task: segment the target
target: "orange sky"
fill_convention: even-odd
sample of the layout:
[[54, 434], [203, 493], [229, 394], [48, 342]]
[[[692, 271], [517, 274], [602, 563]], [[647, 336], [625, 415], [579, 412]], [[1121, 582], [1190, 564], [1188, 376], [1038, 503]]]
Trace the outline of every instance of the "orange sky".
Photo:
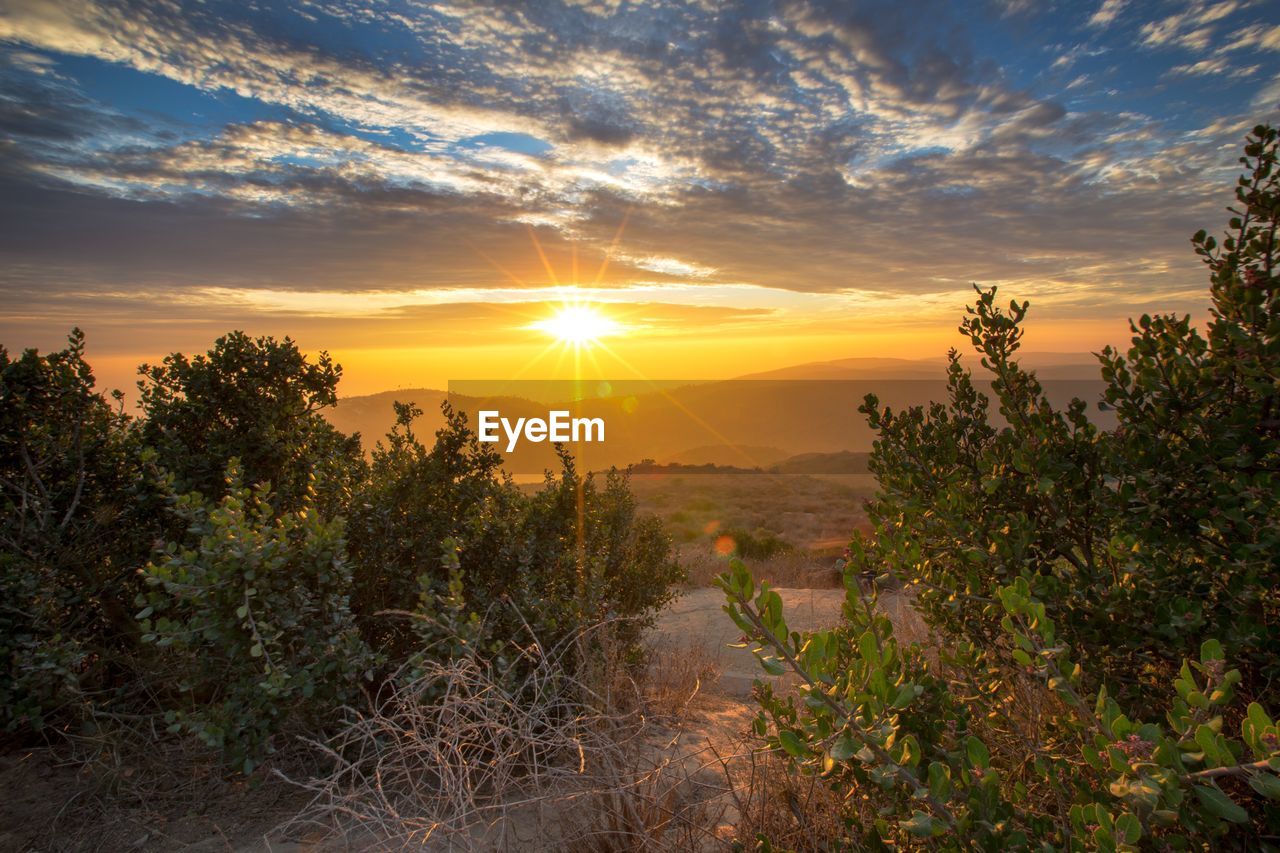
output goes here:
[[[721, 379], [804, 363], [856, 357], [942, 359], [951, 346], [966, 351], [968, 343], [956, 330], [974, 293], [968, 281], [933, 277], [924, 288], [898, 292], [870, 284], [900, 271], [882, 269], [851, 277], [851, 285], [810, 291], [696, 275], [679, 277], [678, 260], [649, 257], [642, 262], [672, 272], [656, 279], [617, 259], [628, 258], [625, 229], [619, 229], [606, 249], [579, 248], [559, 236], [527, 228], [502, 247], [505, 263], [489, 263], [492, 277], [473, 286], [432, 287], [427, 281], [364, 289], [217, 285], [179, 289], [139, 286], [73, 294], [41, 302], [0, 320], [5, 346], [57, 347], [72, 325], [86, 330], [90, 358], [101, 386], [134, 392], [137, 366], [178, 350], [189, 353], [207, 350], [218, 336], [236, 328], [254, 335], [290, 336], [310, 354], [326, 350], [345, 368], [339, 395], [353, 396], [403, 388], [447, 388], [449, 380], [598, 378]], [[1031, 299], [1026, 351], [1080, 354], [1127, 341], [1127, 317], [1197, 304], [1194, 284], [1198, 263], [1188, 251], [1171, 278], [1180, 286], [1139, 296], [1115, 294], [1109, 309], [1099, 304], [1097, 288], [1045, 278], [998, 281], [1003, 296]], [[566, 309], [602, 319], [607, 325], [596, 340], [573, 346], [575, 323], [555, 325]]]
[[[824, 316], [818, 311], [732, 323], [698, 317], [698, 312], [655, 311], [627, 304], [589, 303], [586, 309], [614, 319], [618, 328], [578, 345], [533, 326], [541, 319], [554, 318], [563, 307], [561, 302], [536, 302], [499, 312], [464, 329], [445, 330], [423, 323], [416, 334], [410, 321], [344, 319], [339, 335], [329, 323], [293, 322], [286, 318], [257, 319], [242, 326], [252, 334], [293, 335], [305, 352], [316, 353], [325, 348], [345, 370], [339, 394], [353, 396], [403, 388], [446, 388], [452, 379], [561, 379], [579, 377], [618, 379], [718, 379], [803, 363], [854, 357], [942, 359], [951, 346], [965, 351], [969, 343], [954, 330], [963, 313], [963, 298], [957, 298], [949, 322], [940, 310], [927, 321], [908, 324], [882, 314], [863, 312]], [[1085, 353], [1126, 341], [1124, 320], [1053, 319], [1051, 309], [1033, 309], [1025, 345], [1028, 352]], [[134, 350], [107, 329], [96, 329], [93, 320], [83, 324], [89, 335], [90, 358], [101, 386], [132, 390], [138, 363], [162, 359], [164, 350]], [[203, 338], [195, 327], [180, 330], [187, 339], [167, 338], [173, 346], [189, 353], [211, 344], [216, 331], [211, 326]], [[107, 331], [114, 351], [103, 352], [94, 344], [98, 331]]]

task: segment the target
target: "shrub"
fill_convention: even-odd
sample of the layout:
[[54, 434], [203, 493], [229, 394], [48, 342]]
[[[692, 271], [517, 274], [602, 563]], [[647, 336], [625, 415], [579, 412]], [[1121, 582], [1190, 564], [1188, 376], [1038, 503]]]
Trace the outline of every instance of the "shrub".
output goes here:
[[394, 659], [403, 659], [417, 643], [411, 625], [401, 617], [382, 615], [386, 611], [413, 611], [423, 594], [446, 594], [451, 560], [459, 560], [458, 571], [466, 573], [472, 606], [485, 609], [491, 592], [495, 599], [504, 592], [501, 582], [502, 568], [511, 564], [514, 545], [514, 524], [519, 515], [520, 495], [500, 474], [501, 459], [489, 445], [480, 444], [467, 426], [463, 415], [445, 406], [446, 423], [429, 449], [413, 433], [412, 422], [422, 411], [411, 405], [396, 403], [397, 422], [390, 434], [373, 451], [369, 477], [361, 484], [350, 510], [349, 545], [354, 567], [353, 605], [366, 637]]
[[[479, 442], [463, 416], [444, 405], [446, 422], [429, 450], [413, 435], [412, 422], [420, 410], [397, 403], [397, 426], [373, 454], [371, 475], [352, 509], [351, 546], [356, 568], [355, 600], [365, 635], [399, 662], [427, 643], [450, 647], [449, 632], [465, 624], [483, 624], [483, 633], [469, 639], [491, 654], [531, 631], [550, 644], [596, 621], [620, 617], [631, 624], [621, 642], [633, 644], [643, 623], [665, 603], [680, 572], [670, 555], [670, 543], [657, 519], [638, 517], [623, 474], [609, 474], [601, 491], [591, 477], [579, 477], [570, 458], [562, 455], [562, 477], [549, 476], [541, 491], [527, 497], [500, 472], [501, 457]], [[437, 623], [448, 612], [450, 628], [441, 634]], [[406, 619], [408, 612], [428, 619]]]
[[[1143, 839], [1182, 849], [1196, 839], [1239, 840], [1251, 817], [1236, 799], [1280, 800], [1280, 740], [1275, 722], [1258, 703], [1248, 704], [1234, 737], [1225, 728], [1223, 710], [1231, 702], [1241, 671], [1227, 668], [1220, 643], [1206, 640], [1196, 661], [1185, 661], [1168, 688], [1164, 723], [1130, 718], [1104, 688], [1086, 699], [1081, 691], [1082, 671], [1026, 580], [1021, 578], [997, 590], [1009, 661], [998, 667], [980, 663], [976, 646], [961, 641], [942, 648], [940, 675], [918, 644], [899, 645], [886, 618], [849, 574], [844, 626], [802, 635], [788, 632], [779, 595], [765, 584], [758, 588], [744, 564], [736, 560], [720, 581], [730, 615], [746, 635], [766, 672], [779, 675], [789, 670], [801, 677], [799, 696], [778, 696], [765, 685], [757, 694], [761, 710], [754, 729], [799, 772], [821, 776], [834, 790], [850, 792], [844, 827], [848, 840], [867, 845], [905, 845], [929, 839], [942, 847], [997, 849], [1135, 849]], [[1035, 732], [996, 754], [986, 742], [1023, 727], [1022, 710], [1008, 701], [1016, 680], [1035, 678], [1045, 685], [1052, 708]], [[973, 714], [956, 695], [973, 696]], [[1274, 805], [1263, 813], [1276, 820]]]
[[78, 329], [64, 351], [12, 358], [0, 351], [0, 726], [30, 731], [48, 723], [139, 724], [143, 730], [162, 713], [172, 733], [192, 733], [246, 771], [274, 749], [286, 730], [324, 729], [363, 688], [397, 672], [409, 677], [441, 662], [474, 657], [499, 670], [521, 659], [519, 644], [530, 635], [554, 644], [604, 620], [612, 626], [602, 644], [628, 654], [680, 575], [659, 522], [638, 518], [624, 477], [609, 474], [603, 488], [577, 474], [566, 455], [564, 476], [528, 497], [500, 473], [501, 459], [446, 407], [446, 424], [429, 450], [412, 434], [413, 407], [397, 406], [397, 425], [366, 465], [356, 438], [337, 433], [318, 412], [334, 402], [340, 368], [323, 355], [313, 364], [291, 342], [229, 334], [200, 356], [170, 355], [161, 366], [142, 367], [142, 419], [135, 421], [98, 393]]
[[[756, 583], [740, 561], [720, 581], [733, 617], [769, 672], [796, 671], [803, 681], [798, 700], [762, 690], [757, 731], [803, 772], [818, 774], [847, 798], [847, 838], [859, 845], [931, 843], [946, 847], [1111, 849], [1259, 844], [1280, 829], [1280, 739], [1265, 706], [1275, 709], [1280, 671], [1280, 603], [1274, 593], [1280, 582], [1280, 306], [1275, 265], [1280, 214], [1276, 130], [1259, 126], [1247, 141], [1230, 234], [1221, 243], [1201, 232], [1192, 239], [1210, 272], [1213, 319], [1204, 338], [1182, 317], [1143, 317], [1132, 326], [1132, 347], [1100, 354], [1106, 404], [1116, 409], [1117, 429], [1106, 433], [1090, 422], [1085, 401], [1054, 409], [1034, 374], [1016, 364], [1027, 303], [998, 308], [995, 290], [981, 291], [960, 329], [978, 352], [1006, 427], [991, 423], [988, 400], [952, 351], [946, 402], [892, 413], [870, 396], [863, 410], [879, 435], [870, 465], [880, 484], [869, 510], [875, 533], [855, 535], [845, 569], [847, 625], [802, 636], [788, 632], [777, 593]], [[867, 571], [902, 580], [934, 634], [935, 656], [899, 641], [856, 582]]]
[[726, 537], [734, 555], [746, 560], [768, 560], [778, 555], [790, 552], [793, 548], [791, 544], [774, 532], [760, 528], [753, 532], [742, 528], [726, 528], [713, 534], [718, 544]]
[[623, 645], [633, 646], [660, 610], [674, 595], [673, 588], [685, 575], [671, 554], [671, 543], [659, 518], [638, 515], [626, 474], [613, 469], [605, 474], [603, 489], [593, 474], [580, 475], [570, 457], [561, 451], [561, 477], [548, 476], [541, 491], [530, 497], [528, 513], [520, 529], [522, 579], [528, 600], [539, 601], [548, 613], [554, 613], [553, 637], [607, 620], [622, 620], [617, 628]]
[[877, 535], [859, 548], [866, 568], [899, 576], [917, 586], [920, 606], [939, 630], [989, 644], [1001, 635], [998, 611], [986, 602], [996, 587], [1029, 575], [1055, 622], [1095, 678], [1105, 677], [1134, 702], [1165, 681], [1205, 635], [1219, 637], [1244, 674], [1244, 690], [1273, 705], [1280, 696], [1280, 632], [1271, 629], [1280, 619], [1280, 525], [1280, 388], [1280, 295], [1275, 274], [1277, 221], [1280, 216], [1276, 131], [1259, 127], [1248, 142], [1231, 234], [1220, 245], [1200, 231], [1194, 243], [1210, 269], [1213, 318], [1205, 339], [1182, 316], [1143, 317], [1132, 327], [1133, 343], [1126, 355], [1107, 350], [1100, 356], [1107, 404], [1115, 409], [1118, 428], [1104, 433], [1088, 420], [1086, 403], [1077, 399], [1063, 412], [1050, 405], [1035, 375], [1016, 363], [1027, 305], [1015, 303], [1001, 311], [994, 290], [982, 291], [961, 328], [992, 373], [994, 401], [1009, 426], [999, 429], [988, 420], [989, 403], [953, 351], [948, 376], [949, 400], [929, 407], [891, 413], [870, 396], [864, 409], [879, 436], [871, 464], [881, 487], [869, 510]]
[[334, 515], [343, 509], [351, 489], [364, 473], [359, 437], [342, 435], [323, 418], [319, 411], [335, 404], [341, 370], [325, 352], [312, 364], [291, 339], [252, 338], [238, 330], [217, 339], [208, 353], [189, 357], [181, 353], [170, 354], [161, 364], [140, 366], [140, 405], [145, 417], [141, 425], [145, 443], [156, 450], [158, 466], [173, 473], [180, 491], [198, 491], [215, 500], [225, 492], [224, 472], [231, 459], [238, 459], [247, 484], [271, 483], [273, 501], [283, 512], [298, 508], [311, 488], [324, 511]]
[[138, 485], [140, 472], [137, 428], [121, 410], [95, 391], [93, 374], [84, 359], [84, 335], [73, 330], [66, 349], [42, 356], [30, 349], [14, 360], [0, 347], [0, 559], [0, 727], [40, 727], [47, 718], [79, 720], [97, 703], [111, 702], [127, 677], [137, 633], [130, 604], [137, 589], [135, 569], [145, 560], [157, 529]]
[[268, 487], [246, 488], [241, 470], [234, 460], [226, 475], [226, 494], [215, 504], [197, 492], [173, 497], [174, 512], [188, 525], [189, 546], [171, 542], [144, 571], [148, 589], [137, 598], [143, 639], [163, 651], [154, 665], [174, 677], [167, 694], [171, 730], [192, 732], [208, 745], [224, 750], [230, 760], [247, 772], [274, 747], [272, 736], [290, 724], [322, 725], [336, 716], [339, 706], [359, 694], [362, 679], [371, 676], [374, 659], [356, 629], [348, 602], [350, 571], [345, 558], [342, 521], [321, 518], [305, 492], [298, 511], [276, 514]]

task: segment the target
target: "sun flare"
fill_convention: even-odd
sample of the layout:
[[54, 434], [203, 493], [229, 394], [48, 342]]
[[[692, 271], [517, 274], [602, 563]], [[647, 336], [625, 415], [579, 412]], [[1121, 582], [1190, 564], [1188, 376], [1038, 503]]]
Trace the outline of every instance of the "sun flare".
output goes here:
[[588, 345], [604, 337], [617, 334], [622, 330], [620, 325], [594, 308], [580, 305], [567, 305], [558, 309], [553, 316], [533, 324], [533, 327], [550, 335], [563, 343], [578, 346]]

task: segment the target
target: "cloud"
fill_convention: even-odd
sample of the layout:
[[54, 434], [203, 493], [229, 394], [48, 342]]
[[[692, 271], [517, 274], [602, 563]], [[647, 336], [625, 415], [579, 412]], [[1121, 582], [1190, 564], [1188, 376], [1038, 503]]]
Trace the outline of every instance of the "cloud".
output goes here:
[[1225, 58], [1219, 56], [1171, 68], [1169, 74], [1174, 75], [1200, 76], [1223, 75], [1235, 78], [1250, 77], [1259, 70], [1259, 66], [1232, 67]]
[[1128, 0], [1105, 0], [1088, 20], [1087, 25], [1094, 28], [1103, 28], [1113, 24], [1121, 12], [1128, 4]]
[[1208, 47], [1215, 32], [1215, 24], [1242, 8], [1243, 4], [1237, 0], [1219, 0], [1215, 2], [1193, 1], [1182, 11], [1143, 25], [1141, 31], [1143, 44], [1156, 47], [1165, 46], [1178, 46], [1197, 51], [1203, 51]]
[[[1205, 51], [1270, 51], [1279, 35], [1241, 3], [1192, 3], [1155, 21], [1136, 22], [1137, 4], [1106, 0], [1037, 66], [1013, 67], [1007, 42], [1056, 13], [1051, 4], [997, 3], [992, 37], [982, 39], [951, 4], [922, 0], [864, 3], [768, 0], [731, 9], [698, 2], [651, 4], [313, 2], [280, 6], [165, 0], [10, 0], [1, 12], [0, 144], [0, 287], [19, 294], [31, 318], [53, 307], [32, 295], [39, 289], [109, 303], [130, 292], [226, 299], [227, 312], [276, 313], [282, 300], [356, 310], [362, 305], [409, 305], [396, 294], [478, 294], [597, 278], [620, 298], [657, 304], [642, 288], [675, 284], [689, 300], [747, 299], [776, 324], [792, 310], [866, 310], [868, 293], [899, 310], [966, 290], [968, 280], [998, 282], [1105, 313], [1120, 288], [1134, 300], [1190, 286], [1198, 273], [1184, 236], [1216, 220], [1232, 159], [1222, 153], [1251, 123], [1247, 103], [1210, 102], [1159, 118], [1147, 101], [1103, 98], [1103, 86], [1132, 70], [1190, 87], [1256, 69]], [[1121, 38], [1178, 51], [1118, 50]]]
[[1269, 26], [1255, 24], [1235, 31], [1230, 36], [1230, 41], [1221, 48], [1227, 51], [1255, 49], [1280, 51], [1280, 24]]

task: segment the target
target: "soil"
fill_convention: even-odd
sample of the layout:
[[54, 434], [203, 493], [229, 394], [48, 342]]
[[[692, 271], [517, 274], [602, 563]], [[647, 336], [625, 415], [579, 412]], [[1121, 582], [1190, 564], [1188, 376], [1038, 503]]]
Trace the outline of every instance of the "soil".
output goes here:
[[307, 800], [299, 791], [263, 773], [229, 781], [212, 774], [209, 767], [185, 766], [181, 775], [165, 776], [165, 771], [87, 763], [72, 756], [66, 747], [19, 748], [11, 745], [0, 754], [0, 851], [172, 851], [293, 851], [311, 848], [306, 844], [286, 841], [275, 835], [274, 828], [298, 811]]
[[[724, 593], [717, 589], [697, 588], [688, 591], [669, 606], [654, 628], [653, 639], [657, 647], [670, 646], [682, 651], [692, 650], [708, 659], [721, 672], [713, 687], [728, 696], [742, 699], [750, 696], [753, 680], [766, 677], [749, 648], [730, 648], [738, 641], [742, 632], [721, 609], [725, 601]], [[781, 589], [776, 589], [783, 601], [785, 618], [792, 631], [805, 631], [831, 627], [839, 622], [845, 593], [843, 589]]]

